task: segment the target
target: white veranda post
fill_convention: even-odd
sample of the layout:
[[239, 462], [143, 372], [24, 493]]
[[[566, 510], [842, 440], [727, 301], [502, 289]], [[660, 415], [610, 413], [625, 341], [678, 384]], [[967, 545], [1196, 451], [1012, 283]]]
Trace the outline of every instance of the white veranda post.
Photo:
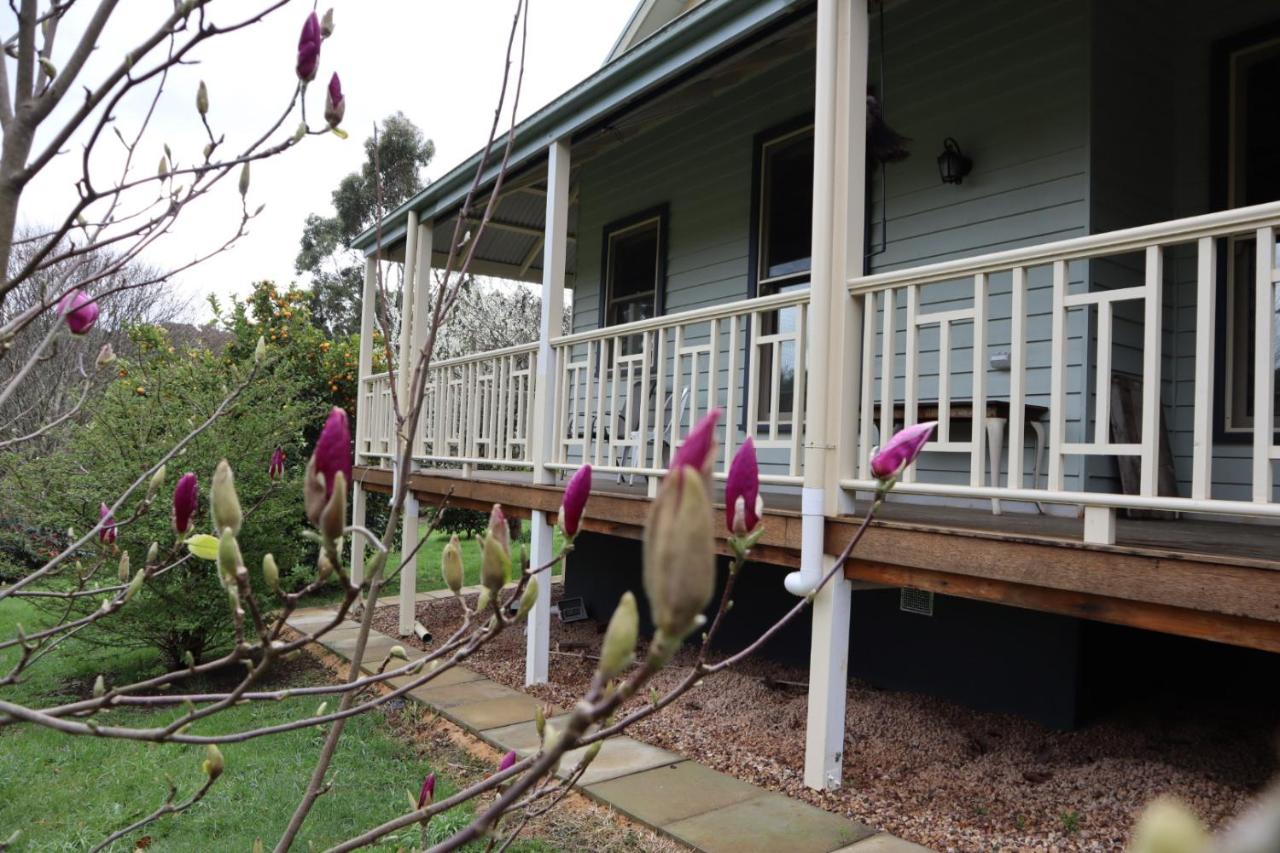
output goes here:
[[[819, 0], [817, 27], [817, 67], [815, 83], [815, 141], [810, 333], [809, 387], [848, 387], [859, 372], [846, 356], [857, 350], [850, 336], [857, 334], [857, 318], [844, 282], [862, 271], [863, 200], [865, 189], [865, 96], [868, 41], [866, 0]], [[812, 628], [804, 780], [807, 786], [825, 791], [841, 785], [848, 669], [851, 584], [839, 572], [814, 598]], [[842, 508], [839, 472], [851, 466], [851, 457], [839, 458], [835, 446], [849, 439], [858, 417], [829, 409], [826, 395], [819, 393], [806, 398], [801, 577], [790, 579], [792, 592], [805, 592], [835, 564], [824, 548], [825, 516]], [[854, 388], [835, 399], [858, 400]]]
[[[360, 466], [365, 461], [362, 452], [365, 448], [369, 428], [366, 401], [366, 381], [372, 371], [373, 335], [377, 286], [376, 279], [376, 257], [370, 256], [366, 261], [365, 279], [362, 294], [362, 305], [357, 373], [356, 410], [356, 436], [355, 463]], [[353, 582], [358, 585], [363, 583], [365, 546], [364, 537], [353, 533], [351, 540], [350, 572]], [[358, 482], [354, 484], [352, 502], [352, 524], [362, 528], [366, 523], [367, 493]]]
[[[402, 282], [401, 317], [398, 345], [398, 361], [396, 381], [396, 392], [402, 412], [407, 405], [411, 374], [416, 361], [413, 343], [415, 333], [416, 303], [419, 296], [416, 271], [418, 256], [419, 229], [417, 212], [410, 211], [408, 215]], [[410, 488], [403, 505], [402, 525], [398, 631], [401, 636], [408, 636], [412, 631], [415, 619], [416, 577], [416, 555], [420, 526], [420, 504]], [[413, 467], [411, 463], [403, 470], [396, 468], [397, 483], [404, 482], [410, 475]], [[413, 436], [404, 435], [400, 439], [413, 445]], [[395, 463], [398, 467], [401, 443], [397, 441], [397, 458]]]
[[[566, 266], [570, 157], [569, 140], [560, 140], [549, 145], [544, 243], [540, 332], [535, 371], [531, 452], [534, 484], [550, 484], [556, 475], [544, 466], [550, 461], [553, 444], [555, 386], [556, 378], [551, 339], [561, 336]], [[526, 663], [526, 684], [545, 683], [548, 677], [551, 594], [551, 573], [549, 569], [540, 575], [536, 602], [528, 617]], [[553, 529], [544, 510], [532, 510], [530, 527], [530, 564], [534, 567], [546, 564], [553, 556]]]

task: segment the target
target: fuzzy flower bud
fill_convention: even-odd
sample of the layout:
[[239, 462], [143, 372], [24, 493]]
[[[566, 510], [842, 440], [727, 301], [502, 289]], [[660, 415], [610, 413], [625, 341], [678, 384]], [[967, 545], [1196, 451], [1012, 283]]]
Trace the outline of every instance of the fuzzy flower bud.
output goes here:
[[628, 590], [622, 596], [610, 620], [602, 643], [598, 668], [601, 675], [606, 679], [616, 677], [633, 662], [638, 630], [638, 609], [634, 595]]
[[198, 87], [196, 101], [198, 113], [202, 116], [207, 114], [209, 107], [209, 101], [207, 87], [204, 81], [200, 80]]
[[95, 301], [81, 290], [76, 289], [64, 296], [58, 305], [57, 311], [63, 318], [70, 332], [75, 335], [84, 335], [93, 328], [99, 316], [99, 309]]
[[694, 469], [684, 466], [675, 469], [665, 478], [651, 507], [643, 538], [643, 584], [658, 632], [669, 642], [678, 642], [692, 630], [714, 593], [715, 575], [715, 554], [710, 501], [707, 485]]
[[100, 698], [106, 693], [105, 677], [100, 673], [96, 678], [92, 690], [93, 698]]
[[462, 551], [458, 536], [454, 534], [442, 550], [441, 559], [441, 569], [443, 578], [447, 586], [456, 596], [462, 588], [464, 575]]
[[538, 582], [536, 577], [531, 577], [521, 598], [516, 616], [517, 621], [523, 620], [528, 614], [536, 602], [538, 594]]
[[334, 476], [338, 471], [343, 473], [347, 484], [352, 483], [352, 459], [351, 436], [346, 412], [340, 408], [334, 407], [329, 414], [318, 438], [313, 453], [316, 473], [324, 478], [325, 488], [325, 501], [331, 496], [334, 485]]
[[130, 580], [130, 559], [129, 552], [125, 551], [121, 555], [118, 566], [118, 579], [122, 584]]
[[341, 122], [345, 113], [345, 99], [341, 87], [340, 79], [336, 71], [332, 76], [327, 88], [324, 117], [330, 127], [337, 127]]
[[335, 541], [342, 537], [347, 515], [347, 500], [346, 483], [344, 474], [340, 471], [335, 474], [335, 488], [322, 513], [320, 527], [322, 533], [327, 541]]
[[202, 770], [208, 776], [211, 781], [217, 779], [222, 773], [224, 769], [224, 760], [222, 755], [216, 744], [209, 744], [206, 749], [206, 757], [202, 764]]
[[[1209, 836], [1200, 821], [1181, 804], [1169, 798], [1159, 798], [1145, 809], [1136, 826], [1128, 849], [1129, 853], [1203, 853], [1209, 849]], [[1255, 849], [1262, 850], [1264, 846], [1260, 845]]]
[[192, 472], [187, 472], [179, 478], [174, 490], [172, 519], [175, 532], [181, 535], [186, 534], [192, 527], [192, 521], [198, 507], [198, 482], [196, 474]]
[[427, 775], [422, 784], [418, 798], [417, 805], [419, 809], [423, 808], [433, 800], [436, 781], [436, 777], [433, 771]]
[[270, 479], [275, 480], [283, 477], [284, 473], [285, 454], [281, 446], [277, 446], [272, 453], [269, 461], [268, 474]]
[[726, 526], [733, 535], [740, 537], [747, 535], [761, 522], [762, 504], [759, 492], [758, 462], [753, 440], [749, 435], [736, 453], [731, 463], [725, 486]]
[[882, 481], [889, 480], [897, 476], [918, 456], [929, 439], [937, 422], [926, 422], [907, 427], [895, 434], [871, 459], [871, 470], [874, 476]]
[[322, 39], [320, 23], [318, 18], [314, 11], [309, 14], [304, 23], [298, 44], [296, 64], [296, 75], [302, 82], [309, 82], [314, 79], [317, 71]]
[[266, 356], [266, 344], [264, 336], [259, 336], [255, 347], [254, 356], [254, 364], [260, 364]]
[[717, 408], [707, 413], [690, 431], [672, 459], [670, 469], [675, 471], [682, 466], [691, 467], [704, 476], [709, 476], [714, 459], [716, 447], [715, 430], [721, 411]]
[[95, 369], [102, 369], [113, 363], [116, 359], [113, 349], [110, 343], [105, 343], [101, 348], [95, 362]]
[[545, 709], [540, 705], [538, 705], [535, 710], [535, 717], [534, 721], [535, 725], [535, 729], [540, 738], [544, 735], [544, 731], [546, 723]]
[[262, 566], [264, 579], [269, 589], [276, 593], [280, 593], [279, 572], [278, 567], [272, 554], [270, 553], [263, 556], [263, 562]]
[[592, 467], [588, 464], [578, 469], [568, 483], [563, 496], [559, 514], [559, 524], [566, 538], [571, 540], [576, 536], [586, 503], [589, 497], [592, 483]]
[[211, 506], [214, 528], [219, 531], [230, 528], [233, 534], [238, 534], [242, 523], [242, 511], [234, 483], [234, 476], [227, 460], [223, 459], [218, 463], [213, 476], [211, 495]]
[[509, 769], [514, 766], [517, 760], [517, 754], [513, 749], [504, 755], [498, 766], [498, 772], [500, 773]]
[[483, 585], [494, 594], [506, 584], [511, 564], [509, 527], [500, 505], [495, 504], [490, 515], [489, 526], [482, 543], [481, 580]]
[[166, 479], [167, 469], [167, 465], [161, 465], [153, 474], [149, 482], [145, 500], [151, 501], [158, 494]]
[[105, 545], [111, 545], [115, 543], [118, 537], [118, 533], [115, 520], [109, 508], [105, 503], [100, 503], [100, 517], [101, 527], [98, 533], [98, 537], [100, 542]]
[[140, 568], [136, 572], [125, 593], [124, 600], [126, 602], [130, 601], [135, 596], [142, 586], [146, 576], [146, 570]]
[[320, 23], [320, 32], [323, 38], [327, 38], [333, 34], [335, 26], [334, 23], [334, 10], [330, 7], [322, 17]]
[[247, 160], [242, 166], [238, 183], [238, 189], [239, 193], [242, 197], [246, 196], [250, 185], [250, 164]]
[[148, 550], [146, 556], [146, 565], [154, 565], [158, 562], [159, 554], [159, 547], [158, 542], [153, 541]]
[[224, 528], [219, 541], [218, 556], [218, 567], [225, 587], [229, 590], [234, 590], [236, 586], [236, 574], [239, 567], [242, 563], [242, 556], [234, 534], [230, 528]]

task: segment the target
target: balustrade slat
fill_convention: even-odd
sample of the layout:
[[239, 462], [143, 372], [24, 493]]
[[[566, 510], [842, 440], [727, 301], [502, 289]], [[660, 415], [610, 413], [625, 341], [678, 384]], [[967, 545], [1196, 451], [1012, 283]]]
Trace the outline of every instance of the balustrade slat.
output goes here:
[[[974, 275], [973, 312], [973, 327], [971, 395], [973, 403], [973, 416], [971, 424], [970, 486], [981, 487], [983, 483], [984, 462], [986, 394], [986, 353], [988, 278], [984, 272]], [[996, 459], [992, 476], [994, 485], [998, 484], [999, 459]]]
[[1066, 333], [1066, 312], [1067, 266], [1065, 261], [1054, 261], [1052, 268], [1053, 282], [1050, 361], [1051, 367], [1048, 489], [1056, 491], [1063, 489], [1064, 471], [1062, 447], [1065, 441], [1066, 429], [1065, 394], [1067, 342]]
[[1253, 445], [1253, 501], [1259, 503], [1271, 502], [1273, 486], [1273, 474], [1271, 457], [1274, 425], [1274, 363], [1275, 341], [1274, 315], [1276, 308], [1274, 294], [1274, 271], [1275, 231], [1271, 226], [1257, 229], [1255, 237], [1255, 337]]
[[883, 321], [881, 355], [881, 396], [880, 443], [882, 447], [893, 434], [894, 394], [894, 363], [896, 351], [895, 332], [895, 291], [887, 288], [883, 295]]
[[856, 297], [863, 300], [862, 371], [860, 384], [861, 396], [858, 455], [858, 470], [861, 477], [868, 480], [871, 476], [870, 467], [871, 437], [874, 420], [873, 406], [875, 325], [876, 297], [874, 293], [866, 293]]
[[1110, 402], [1110, 390], [1112, 373], [1112, 354], [1113, 310], [1111, 302], [1102, 302], [1097, 304], [1097, 339], [1095, 359], [1096, 363], [1094, 442], [1100, 445], [1109, 444]]
[[[1027, 297], [1025, 268], [1017, 267], [1012, 270], [1011, 283], [1011, 334], [1010, 357], [1010, 392], [1008, 485], [1012, 488], [1021, 488], [1023, 484], [1023, 443], [1025, 431], [1025, 378]], [[992, 486], [998, 485], [998, 469], [994, 474]]]
[[790, 458], [789, 472], [791, 476], [800, 476], [801, 472], [803, 434], [805, 430], [804, 420], [807, 365], [806, 341], [808, 316], [806, 305], [797, 306], [797, 330], [793, 346], [795, 361], [793, 379], [793, 392], [791, 418], [791, 430], [789, 454]]
[[[1141, 495], [1152, 496], [1158, 495], [1159, 473], [1159, 453], [1161, 414], [1161, 354], [1163, 310], [1163, 249], [1157, 245], [1146, 249], [1145, 274], [1147, 292], [1144, 305], [1143, 399]], [[1099, 397], [1111, 394], [1109, 386], [1098, 390]]]

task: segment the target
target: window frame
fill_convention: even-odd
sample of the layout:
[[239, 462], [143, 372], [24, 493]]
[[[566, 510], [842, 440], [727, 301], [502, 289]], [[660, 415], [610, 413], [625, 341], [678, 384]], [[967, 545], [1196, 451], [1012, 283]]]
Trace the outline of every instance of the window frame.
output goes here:
[[771, 292], [779, 292], [782, 288], [792, 285], [808, 283], [812, 274], [812, 257], [809, 268], [805, 270], [778, 276], [765, 276], [760, 273], [764, 259], [764, 229], [767, 223], [765, 213], [766, 179], [765, 156], [769, 147], [807, 133], [812, 139], [814, 132], [814, 118], [812, 113], [806, 113], [768, 128], [756, 134], [753, 141], [752, 160], [752, 179], [750, 203], [750, 223], [747, 297], [751, 298]]
[[[1252, 359], [1249, 353], [1242, 358], [1235, 345], [1249, 346], [1249, 338], [1236, 339], [1237, 313], [1247, 316], [1254, 302], [1251, 286], [1242, 302], [1236, 288], [1236, 246], [1252, 238], [1232, 237], [1218, 240], [1217, 277], [1217, 312], [1215, 348], [1214, 441], [1232, 444], [1251, 443], [1254, 430], [1252, 419], [1241, 406], [1252, 399], [1253, 387], [1249, 381]], [[1210, 208], [1214, 210], [1230, 209], [1238, 205], [1237, 110], [1240, 101], [1237, 92], [1237, 63], [1242, 56], [1259, 51], [1271, 52], [1280, 49], [1280, 21], [1218, 41], [1213, 45], [1211, 63], [1211, 122], [1215, 129], [1211, 141], [1211, 176]], [[1243, 332], [1248, 336], [1253, 335], [1251, 326]], [[1280, 433], [1280, 418], [1278, 414], [1277, 427]]]
[[626, 217], [607, 223], [602, 229], [601, 270], [601, 298], [598, 329], [620, 324], [610, 322], [614, 303], [613, 258], [612, 246], [614, 238], [629, 231], [635, 231], [655, 223], [657, 232], [655, 279], [653, 293], [653, 316], [661, 316], [665, 311], [665, 304], [667, 277], [667, 245], [669, 206], [665, 203], [636, 212]]

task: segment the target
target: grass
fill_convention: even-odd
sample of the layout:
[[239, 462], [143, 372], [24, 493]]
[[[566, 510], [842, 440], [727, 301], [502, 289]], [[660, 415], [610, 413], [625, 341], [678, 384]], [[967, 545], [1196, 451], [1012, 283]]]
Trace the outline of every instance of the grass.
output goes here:
[[[202, 783], [203, 748], [188, 745], [156, 744], [63, 735], [35, 725], [0, 730], [0, 840], [19, 828], [23, 830], [15, 851], [82, 851], [161, 804], [170, 777], [184, 798]], [[280, 835], [302, 793], [324, 734], [315, 728], [222, 746], [227, 771], [203, 801], [181, 816], [163, 818], [117, 843], [111, 850], [128, 852], [146, 836], [152, 851], [248, 850], [259, 836], [269, 845]], [[350, 719], [334, 762], [334, 786], [311, 813], [295, 849], [323, 848], [405, 811], [408, 792], [414, 792], [433, 763], [419, 749], [394, 736], [395, 713], [375, 712]], [[65, 698], [86, 696], [100, 671], [113, 683], [158, 672], [157, 658], [145, 653], [119, 654], [112, 650], [71, 643], [44, 660], [28, 681], [3, 691], [7, 699], [47, 705]], [[267, 704], [247, 704], [230, 709], [195, 725], [194, 733], [219, 733], [282, 722], [314, 712], [317, 700], [298, 698]], [[96, 719], [122, 725], [153, 726], [166, 722], [180, 711], [115, 710]], [[12, 636], [15, 623], [37, 626], [40, 614], [21, 601], [0, 603], [0, 636]], [[305, 656], [276, 682], [282, 686], [320, 683], [328, 674]], [[470, 820], [472, 809], [465, 805], [432, 821], [431, 836], [441, 838]], [[389, 837], [377, 850], [417, 849], [418, 829]], [[437, 799], [456, 790], [455, 782], [438, 770]], [[528, 852], [553, 848], [532, 839], [513, 846]], [[455, 768], [466, 756], [437, 761], [437, 767]], [[0, 669], [12, 664], [13, 652], [0, 652]]]

